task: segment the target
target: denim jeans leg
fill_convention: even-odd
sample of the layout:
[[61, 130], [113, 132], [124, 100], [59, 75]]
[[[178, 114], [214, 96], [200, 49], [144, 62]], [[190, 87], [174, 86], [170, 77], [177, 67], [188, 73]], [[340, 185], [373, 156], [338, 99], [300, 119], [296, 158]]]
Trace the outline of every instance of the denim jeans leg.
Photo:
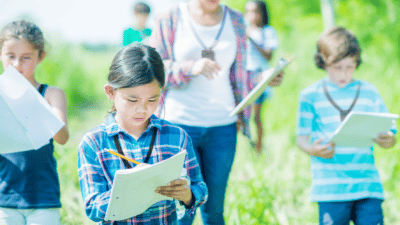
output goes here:
[[371, 198], [366, 198], [368, 199], [363, 199], [355, 201], [355, 203], [353, 207], [354, 209], [354, 218], [353, 220], [355, 225], [383, 225], [384, 223], [382, 206], [381, 206], [383, 201], [381, 199]]
[[236, 148], [237, 137], [236, 124], [233, 124], [224, 126], [208, 128], [203, 140], [202, 149], [202, 158], [204, 169], [203, 177], [209, 191], [208, 200], [201, 208], [202, 218], [205, 225], [217, 224], [222, 225], [224, 224], [224, 219], [223, 215], [226, 186], [234, 159]]
[[[201, 208], [203, 224], [208, 225], [214, 224], [223, 225], [224, 223], [223, 213], [226, 187], [229, 176], [234, 159], [236, 148], [237, 137], [236, 124], [230, 124], [230, 125], [206, 128], [185, 126], [179, 125], [188, 133], [192, 140], [198, 162], [201, 168], [203, 177], [208, 189], [208, 200]], [[178, 221], [180, 225], [185, 225], [192, 224], [193, 219], [186, 215]]]
[[353, 201], [344, 201], [342, 202], [318, 202], [319, 208], [319, 224], [322, 225], [349, 225], [351, 218], [352, 217], [350, 217], [353, 204]]
[[[205, 132], [206, 128], [181, 125], [177, 124], [179, 126], [185, 130], [188, 134], [192, 141], [193, 146], [196, 157], [201, 169], [203, 175], [202, 163], [201, 160], [201, 149], [200, 149], [202, 137]], [[195, 214], [193, 217], [189, 217], [186, 213], [182, 217], [178, 216], [178, 224], [181, 225], [190, 225], [192, 224], [195, 217]], [[179, 215], [182, 212], [178, 212]]]

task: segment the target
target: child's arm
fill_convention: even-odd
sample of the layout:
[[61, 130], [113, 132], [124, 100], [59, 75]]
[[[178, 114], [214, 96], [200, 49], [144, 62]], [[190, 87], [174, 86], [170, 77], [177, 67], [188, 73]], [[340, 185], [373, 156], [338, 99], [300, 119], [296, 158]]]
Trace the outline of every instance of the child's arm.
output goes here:
[[316, 140], [313, 144], [309, 143], [309, 136], [304, 135], [302, 136], [298, 136], [296, 142], [297, 144], [302, 150], [311, 155], [323, 158], [332, 158], [334, 155], [334, 144], [332, 143], [325, 144], [321, 144], [324, 139], [322, 139]]
[[393, 147], [396, 143], [396, 139], [393, 133], [394, 132], [388, 131], [390, 132], [384, 133], [379, 134], [377, 138], [374, 139], [374, 140], [380, 147], [385, 148], [389, 148]]
[[98, 222], [103, 221], [105, 217], [108, 206], [111, 193], [111, 189], [105, 175], [103, 168], [100, 164], [99, 159], [96, 153], [98, 150], [97, 144], [92, 141], [92, 137], [85, 135], [83, 138], [81, 143], [78, 148], [78, 173], [80, 185], [81, 192], [85, 208], [86, 215], [93, 221]]
[[60, 89], [55, 87], [48, 87], [48, 88], [45, 94], [45, 98], [49, 103], [56, 113], [57, 117], [65, 123], [65, 125], [53, 138], [56, 142], [63, 145], [67, 142], [69, 138], [69, 134], [67, 122], [67, 103], [66, 96], [63, 90]]

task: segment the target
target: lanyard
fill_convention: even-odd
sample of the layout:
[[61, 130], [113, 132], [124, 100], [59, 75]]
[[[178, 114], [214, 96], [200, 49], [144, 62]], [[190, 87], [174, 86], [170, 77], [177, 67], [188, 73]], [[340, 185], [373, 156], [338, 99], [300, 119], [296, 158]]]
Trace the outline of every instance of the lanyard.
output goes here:
[[334, 101], [329, 94], [327, 88], [326, 82], [327, 81], [323, 80], [323, 87], [325, 95], [333, 106], [339, 111], [341, 120], [342, 122], [345, 118], [351, 111], [355, 105], [358, 99], [360, 93], [361, 83], [361, 81], [358, 85], [358, 87], [356, 95], [349, 109], [345, 110], [341, 109]]
[[[153, 128], [153, 132], [151, 141], [150, 145], [149, 150], [146, 157], [144, 161], [144, 163], [148, 163], [149, 160], [154, 146], [155, 138], [157, 130], [156, 128]], [[124, 154], [121, 147], [118, 137], [118, 135], [114, 135], [114, 142], [116, 146], [117, 150], [119, 154], [124, 155]], [[129, 169], [132, 168], [128, 161], [122, 158], [122, 160], [127, 168]]]
[[[227, 11], [226, 7], [224, 7], [223, 10], [224, 10], [224, 14], [222, 20], [221, 25], [216, 37], [213, 42], [211, 46], [209, 47], [206, 46], [199, 36], [194, 27], [192, 23], [191, 18], [188, 19], [189, 23], [191, 29], [194, 35], [200, 44], [203, 48], [203, 49], [208, 50], [212, 50], [216, 45], [222, 33], [225, 23]], [[189, 9], [188, 8], [189, 17], [190, 17]]]

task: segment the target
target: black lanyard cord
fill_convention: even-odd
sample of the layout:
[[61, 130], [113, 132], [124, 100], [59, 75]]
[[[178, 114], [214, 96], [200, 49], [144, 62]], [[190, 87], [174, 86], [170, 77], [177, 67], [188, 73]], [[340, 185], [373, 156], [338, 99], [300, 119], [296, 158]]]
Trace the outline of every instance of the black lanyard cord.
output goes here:
[[[157, 131], [157, 129], [155, 128], [153, 128], [153, 132], [151, 141], [150, 145], [149, 150], [146, 157], [144, 161], [144, 163], [148, 163], [149, 160], [152, 153], [154, 147], [155, 139]], [[115, 145], [117, 149], [118, 153], [124, 156], [125, 156], [122, 150], [118, 137], [118, 135], [114, 135], [114, 137], [113, 137]], [[132, 167], [129, 162], [125, 159], [121, 158], [125, 165], [128, 169], [132, 168]]]
[[200, 44], [203, 48], [204, 49], [213, 49], [216, 45], [222, 33], [225, 23], [227, 11], [226, 7], [223, 8], [224, 12], [223, 18], [222, 19], [221, 26], [215, 39], [211, 46], [208, 48], [201, 39], [197, 32], [196, 31], [193, 24], [192, 23], [190, 16], [189, 7], [187, 7], [188, 9], [188, 17], [189, 15], [188, 21], [191, 29], [194, 35]]
[[323, 87], [325, 95], [332, 105], [339, 111], [341, 120], [342, 122], [345, 118], [351, 111], [355, 105], [358, 99], [360, 93], [361, 83], [361, 81], [358, 85], [358, 87], [356, 95], [349, 109], [345, 110], [341, 109], [332, 98], [329, 94], [326, 83], [325, 79], [323, 82]]

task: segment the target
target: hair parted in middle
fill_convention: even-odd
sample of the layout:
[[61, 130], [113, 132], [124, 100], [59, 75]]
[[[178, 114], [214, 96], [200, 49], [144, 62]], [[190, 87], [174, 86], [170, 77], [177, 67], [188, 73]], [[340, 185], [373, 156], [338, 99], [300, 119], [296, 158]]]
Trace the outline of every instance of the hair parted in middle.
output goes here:
[[347, 57], [354, 57], [356, 61], [356, 69], [361, 63], [361, 49], [358, 43], [358, 41], [354, 34], [342, 27], [333, 27], [322, 34], [317, 43], [317, 51], [315, 55], [315, 62], [317, 67], [321, 69], [326, 69], [326, 67], [343, 59]]
[[164, 64], [158, 52], [152, 47], [140, 43], [136, 43], [125, 47], [118, 52], [114, 58], [110, 67], [108, 78], [108, 82], [114, 89], [134, 87], [144, 85], [150, 83], [156, 79], [162, 88], [165, 83]]

